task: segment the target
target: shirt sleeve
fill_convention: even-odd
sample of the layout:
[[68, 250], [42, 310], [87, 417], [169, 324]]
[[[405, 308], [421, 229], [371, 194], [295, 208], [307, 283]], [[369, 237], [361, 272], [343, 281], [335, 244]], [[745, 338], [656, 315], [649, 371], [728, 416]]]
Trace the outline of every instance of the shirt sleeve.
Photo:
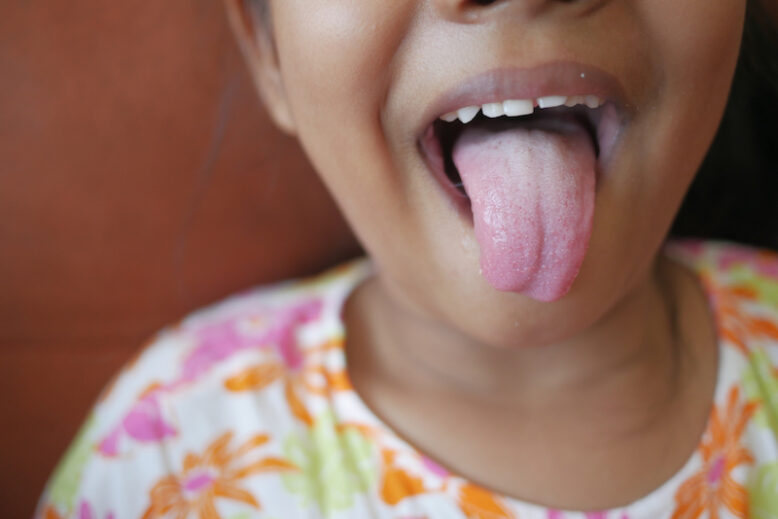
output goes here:
[[124, 517], [142, 517], [148, 500], [148, 489], [163, 476], [172, 472], [168, 452], [171, 441], [179, 434], [175, 421], [169, 412], [169, 396], [166, 390], [180, 363], [181, 354], [191, 346], [191, 338], [181, 331], [167, 330], [157, 336], [108, 384], [48, 481], [33, 517], [37, 519], [120, 519]]

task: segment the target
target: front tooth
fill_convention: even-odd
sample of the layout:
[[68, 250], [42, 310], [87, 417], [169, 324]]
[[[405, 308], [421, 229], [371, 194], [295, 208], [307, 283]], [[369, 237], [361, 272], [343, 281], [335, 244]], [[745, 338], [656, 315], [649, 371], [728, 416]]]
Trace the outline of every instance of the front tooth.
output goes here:
[[505, 115], [512, 117], [514, 117], [532, 114], [534, 110], [534, 104], [532, 100], [508, 100], [503, 102], [503, 107]]
[[538, 105], [541, 109], [546, 108], [551, 108], [564, 105], [567, 100], [567, 96], [547, 96], [545, 97], [538, 98]]
[[490, 118], [496, 118], [505, 115], [505, 112], [502, 101], [498, 103], [488, 103], [483, 105], [482, 108], [484, 115]]
[[448, 113], [443, 115], [439, 118], [446, 122], [451, 122], [455, 121], [458, 117], [458, 113], [456, 112], [450, 112]]
[[466, 124], [472, 121], [476, 116], [480, 110], [480, 106], [467, 106], [469, 107], [462, 108], [457, 111], [458, 116], [461, 122]]
[[589, 96], [586, 96], [584, 101], [585, 101], [586, 106], [593, 109], [598, 107], [602, 104], [600, 98], [596, 96], [592, 95], [587, 95]]
[[565, 106], [569, 107], [573, 107], [580, 104], [585, 104], [585, 98], [582, 96], [571, 96], [567, 98], [567, 103], [566, 101]]

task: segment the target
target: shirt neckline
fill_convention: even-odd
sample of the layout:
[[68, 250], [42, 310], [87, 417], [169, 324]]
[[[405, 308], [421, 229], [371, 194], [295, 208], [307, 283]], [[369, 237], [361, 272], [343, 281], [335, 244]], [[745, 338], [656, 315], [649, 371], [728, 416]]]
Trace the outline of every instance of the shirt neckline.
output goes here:
[[[447, 478], [456, 483], [456, 487], [467, 484], [482, 488], [501, 501], [520, 516], [543, 517], [558, 519], [570, 519], [574, 517], [601, 517], [595, 514], [613, 514], [620, 519], [653, 519], [672, 510], [675, 503], [674, 497], [681, 484], [699, 470], [702, 465], [699, 453], [700, 446], [709, 434], [711, 426], [710, 412], [716, 405], [722, 405], [724, 340], [717, 331], [716, 347], [717, 357], [716, 380], [706, 423], [694, 449], [679, 470], [652, 491], [624, 506], [594, 511], [556, 509], [503, 494], [446, 469], [449, 474]], [[339, 352], [348, 384], [352, 409], [346, 418], [350, 421], [357, 417], [378, 427], [404, 450], [420, 458], [435, 462], [431, 457], [416, 447], [376, 414], [354, 388], [348, 373], [345, 346], [347, 332], [342, 313], [345, 304], [358, 287], [374, 274], [374, 268], [370, 259], [364, 258], [353, 262], [347, 270], [349, 280], [335, 302], [335, 311], [329, 314], [337, 320], [333, 324], [338, 328], [341, 339]], [[684, 242], [675, 242], [664, 251], [664, 255], [688, 270], [693, 274], [705, 296], [716, 331], [721, 313], [719, 306], [715, 284], [701, 274], [701, 265], [680, 253], [674, 252], [673, 248], [684, 247]]]

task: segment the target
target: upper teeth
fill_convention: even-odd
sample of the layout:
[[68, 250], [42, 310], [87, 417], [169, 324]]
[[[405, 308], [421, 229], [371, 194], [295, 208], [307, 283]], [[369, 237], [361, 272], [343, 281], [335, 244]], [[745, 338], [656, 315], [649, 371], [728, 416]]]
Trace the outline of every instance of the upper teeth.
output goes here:
[[471, 122], [481, 110], [486, 117], [493, 118], [504, 116], [514, 117], [532, 114], [536, 106], [541, 109], [562, 106], [572, 107], [578, 105], [584, 105], [593, 109], [603, 105], [603, 100], [594, 94], [584, 96], [548, 96], [539, 98], [535, 100], [530, 99], [524, 100], [508, 100], [501, 102], [486, 103], [480, 106], [475, 105], [462, 108], [445, 114], [439, 118], [447, 122], [452, 122], [458, 119], [465, 124]]

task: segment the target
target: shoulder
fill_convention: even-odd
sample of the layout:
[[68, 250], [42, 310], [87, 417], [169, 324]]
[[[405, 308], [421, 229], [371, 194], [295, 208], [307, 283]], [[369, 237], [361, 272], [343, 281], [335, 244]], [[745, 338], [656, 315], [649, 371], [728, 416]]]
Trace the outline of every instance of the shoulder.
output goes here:
[[767, 320], [778, 321], [778, 252], [734, 243], [718, 241], [684, 240], [667, 243], [665, 251], [668, 255], [694, 271], [700, 278], [714, 303], [723, 302], [731, 303], [734, 307], [724, 309], [756, 316], [761, 315]]
[[[778, 251], [767, 249], [758, 248], [747, 245], [724, 241], [715, 241], [691, 239], [669, 241], [665, 247], [666, 253], [681, 262], [705, 276], [711, 276], [720, 282], [743, 282], [753, 284], [778, 284]], [[776, 295], [771, 293], [767, 296]]]
[[[182, 405], [189, 400], [195, 400], [200, 407], [211, 398], [220, 398], [229, 387], [224, 378], [257, 360], [269, 357], [278, 358], [288, 365], [295, 364], [297, 350], [310, 335], [326, 334], [341, 325], [339, 311], [342, 301], [364, 274], [365, 265], [356, 263], [346, 265], [316, 277], [284, 282], [249, 290], [197, 311], [155, 335], [122, 370], [101, 396], [93, 412], [94, 419], [103, 434], [97, 450], [106, 455], [120, 455], [139, 441], [160, 440], [182, 434], [171, 417], [164, 417], [158, 410], [162, 403]], [[105, 430], [106, 425], [122, 424]]]
[[721, 341], [735, 348], [748, 358], [756, 354], [762, 356], [774, 366], [778, 366], [778, 252], [725, 242], [697, 241], [683, 241], [668, 244], [666, 251], [669, 256], [686, 265], [698, 275], [707, 293]]
[[[155, 335], [107, 386], [48, 485], [38, 513], [47, 517], [76, 517], [79, 507], [90, 507], [89, 516], [102, 517], [120, 510], [141, 516], [165, 492], [174, 500], [183, 473], [220, 456], [224, 463], [232, 450], [250, 458], [255, 448], [263, 451], [269, 465], [283, 469], [284, 463], [272, 454], [274, 433], [289, 426], [289, 407], [281, 389], [268, 387], [299, 367], [304, 360], [301, 348], [340, 333], [340, 307], [354, 286], [370, 272], [370, 266], [364, 260], [344, 265], [317, 277], [291, 281], [249, 290], [196, 312]], [[247, 503], [256, 499], [242, 493]], [[269, 388], [261, 392], [250, 390]]]
[[778, 252], [723, 242], [686, 241], [670, 243], [666, 253], [696, 272], [702, 281], [708, 295], [715, 321], [720, 344], [720, 354], [715, 416], [710, 423], [728, 428], [726, 434], [743, 435], [736, 438], [746, 450], [742, 460], [751, 466], [752, 475], [749, 489], [754, 503], [761, 503], [771, 495], [778, 481]]

